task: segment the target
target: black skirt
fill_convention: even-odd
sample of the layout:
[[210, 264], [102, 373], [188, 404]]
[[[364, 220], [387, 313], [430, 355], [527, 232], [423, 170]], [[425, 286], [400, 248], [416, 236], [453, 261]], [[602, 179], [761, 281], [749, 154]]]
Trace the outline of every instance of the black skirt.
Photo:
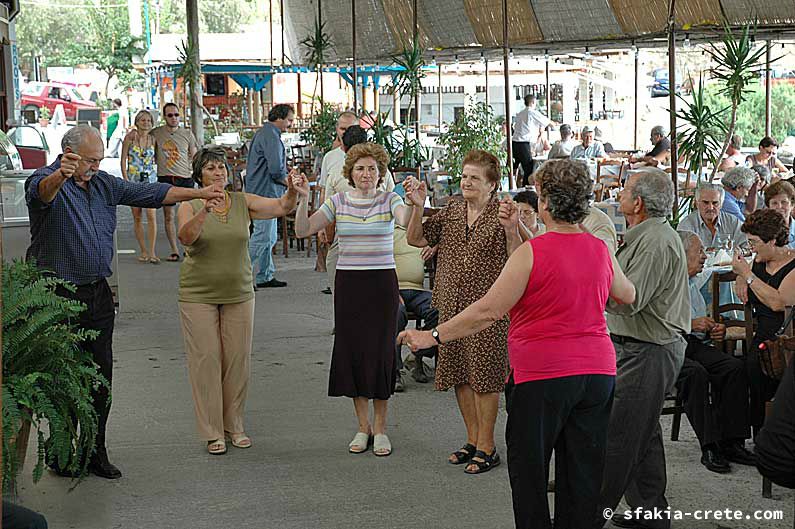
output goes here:
[[370, 399], [386, 400], [393, 394], [396, 380], [396, 366], [395, 349], [397, 313], [399, 302], [399, 291], [395, 269], [379, 270], [338, 270], [336, 271], [334, 297], [335, 323], [335, 337], [329, 377], [329, 396], [363, 397]]

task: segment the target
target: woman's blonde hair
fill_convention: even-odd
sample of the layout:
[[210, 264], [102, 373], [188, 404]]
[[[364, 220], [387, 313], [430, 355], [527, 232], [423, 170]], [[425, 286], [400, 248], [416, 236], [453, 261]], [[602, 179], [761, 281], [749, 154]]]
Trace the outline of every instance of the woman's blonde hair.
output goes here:
[[352, 170], [356, 162], [361, 159], [369, 157], [375, 159], [379, 173], [378, 186], [382, 184], [388, 170], [389, 156], [384, 148], [380, 145], [368, 142], [352, 146], [347, 152], [345, 161], [342, 173], [352, 187], [356, 187], [352, 175]]
[[137, 126], [140, 119], [145, 116], [149, 116], [152, 122], [153, 126], [155, 122], [153, 115], [148, 110], [144, 109], [145, 110], [140, 110], [136, 115], [133, 122], [134, 125]]

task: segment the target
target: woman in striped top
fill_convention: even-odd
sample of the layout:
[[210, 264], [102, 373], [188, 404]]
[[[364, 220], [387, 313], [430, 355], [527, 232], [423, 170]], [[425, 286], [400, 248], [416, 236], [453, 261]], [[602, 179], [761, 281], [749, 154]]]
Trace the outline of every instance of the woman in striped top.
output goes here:
[[[395, 221], [404, 227], [412, 211], [395, 192], [382, 192], [377, 189], [386, 173], [389, 159], [383, 147], [369, 142], [351, 147], [347, 152], [343, 173], [355, 190], [328, 197], [319, 210], [309, 217], [307, 199], [309, 190], [305, 175], [294, 176], [293, 183], [301, 197], [296, 215], [296, 235], [302, 238], [318, 232], [335, 220], [339, 247], [339, 256], [334, 289], [335, 337], [330, 371], [329, 396], [346, 396], [353, 398], [359, 429], [348, 448], [351, 453], [365, 453], [372, 439], [376, 456], [388, 456], [393, 449], [385, 433], [388, 399], [394, 391], [396, 376], [394, 348], [399, 294], [394, 260], [393, 235]], [[370, 425], [368, 400], [373, 400], [374, 424]]]

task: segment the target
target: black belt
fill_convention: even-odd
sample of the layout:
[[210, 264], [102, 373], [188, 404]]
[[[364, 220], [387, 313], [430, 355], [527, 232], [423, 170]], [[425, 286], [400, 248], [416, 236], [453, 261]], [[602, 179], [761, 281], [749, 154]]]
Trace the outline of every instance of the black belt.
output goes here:
[[101, 283], [105, 281], [105, 278], [100, 278], [87, 283], [85, 283], [77, 286], [78, 289], [83, 288], [93, 288], [101, 284]]
[[646, 344], [651, 343], [630, 337], [613, 334], [611, 332], [610, 337], [612, 341], [619, 344], [633, 343]]

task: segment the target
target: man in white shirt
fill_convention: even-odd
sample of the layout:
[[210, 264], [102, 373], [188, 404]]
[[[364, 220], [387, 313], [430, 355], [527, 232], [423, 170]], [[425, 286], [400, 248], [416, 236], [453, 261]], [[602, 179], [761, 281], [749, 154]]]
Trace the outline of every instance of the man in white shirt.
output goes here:
[[512, 144], [512, 149], [514, 161], [513, 170], [515, 171], [517, 166], [521, 164], [524, 175], [522, 181], [517, 184], [520, 188], [530, 183], [533, 170], [532, 148], [542, 131], [553, 122], [536, 110], [536, 99], [534, 95], [529, 94], [524, 97], [525, 109], [516, 114]]
[[564, 124], [560, 126], [559, 131], [562, 139], [556, 142], [552, 146], [548, 156], [549, 159], [569, 158], [573, 149], [577, 144], [575, 140], [572, 137], [572, 130], [570, 125]]
[[581, 130], [581, 136], [582, 144], [576, 146], [572, 149], [571, 156], [571, 160], [586, 160], [596, 158], [602, 158], [606, 157], [605, 149], [602, 143], [594, 140], [594, 131], [586, 126]]

